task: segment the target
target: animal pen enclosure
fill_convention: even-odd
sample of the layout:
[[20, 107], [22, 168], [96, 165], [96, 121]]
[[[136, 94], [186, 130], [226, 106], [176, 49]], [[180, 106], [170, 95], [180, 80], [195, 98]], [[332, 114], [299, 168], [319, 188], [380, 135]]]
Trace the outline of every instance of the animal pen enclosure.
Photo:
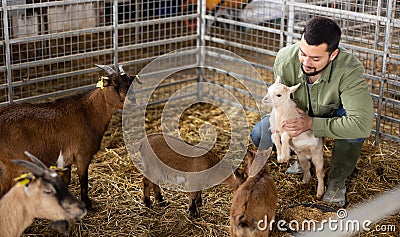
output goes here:
[[[140, 0], [68, 0], [60, 1], [38, 0], [2, 0], [0, 11], [0, 106], [6, 106], [11, 103], [44, 99], [94, 88], [100, 73], [94, 64], [124, 65], [124, 69], [131, 74], [139, 74], [144, 83], [137, 89], [138, 108], [150, 107], [150, 114], [162, 110], [161, 106], [173, 96], [175, 101], [209, 101], [215, 105], [243, 106], [247, 113], [254, 113], [253, 123], [266, 111], [259, 104], [273, 78], [272, 68], [275, 55], [280, 48], [298, 41], [305, 21], [315, 16], [326, 16], [335, 19], [342, 28], [342, 46], [352, 51], [365, 67], [364, 77], [368, 82], [375, 109], [375, 122], [371, 134], [373, 143], [377, 145], [386, 140], [393, 152], [389, 154], [399, 163], [398, 149], [400, 141], [400, 3], [394, 0], [300, 0], [280, 1], [276, 0], [242, 1], [238, 0], [224, 1], [168, 0], [158, 1]], [[163, 236], [162, 232], [132, 228], [128, 230], [113, 225], [116, 232], [102, 232], [100, 227], [82, 223], [72, 234], [93, 236], [110, 235], [135, 235]], [[212, 223], [202, 229], [200, 236], [225, 236], [227, 231], [217, 231], [218, 223]], [[146, 129], [152, 131], [162, 127], [156, 122], [146, 121]], [[388, 190], [398, 184], [398, 174], [396, 170], [390, 185], [382, 189]], [[116, 153], [127, 156], [125, 152], [110, 149], [103, 155], [109, 157]], [[199, 83], [209, 83], [221, 88], [209, 91]], [[97, 193], [105, 190], [98, 181], [92, 180], [92, 186], [98, 185]], [[232, 95], [239, 100], [234, 104], [226, 94]], [[111, 179], [102, 165], [99, 172]], [[175, 232], [176, 236], [185, 236], [185, 229], [180, 226], [182, 233]], [[133, 188], [125, 183], [124, 188], [118, 191]], [[216, 117], [224, 117], [217, 112], [211, 112]], [[116, 208], [107, 200], [107, 207]], [[173, 233], [173, 227], [168, 227], [168, 233]], [[117, 209], [124, 215], [127, 210]], [[370, 193], [359, 198], [367, 199]], [[149, 218], [139, 210], [144, 219]], [[99, 196], [98, 202], [106, 201]], [[398, 214], [393, 220], [399, 222]], [[207, 213], [211, 218], [214, 213]], [[172, 213], [167, 218], [174, 218]], [[112, 131], [110, 137], [116, 136]]]

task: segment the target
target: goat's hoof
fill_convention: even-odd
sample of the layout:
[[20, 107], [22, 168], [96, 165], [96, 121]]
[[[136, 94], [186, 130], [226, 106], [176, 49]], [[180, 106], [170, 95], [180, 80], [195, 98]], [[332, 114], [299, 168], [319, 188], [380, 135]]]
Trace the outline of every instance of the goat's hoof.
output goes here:
[[189, 218], [194, 219], [196, 219], [200, 217], [199, 213], [196, 211], [194, 212], [189, 212]]
[[289, 162], [290, 158], [291, 157], [279, 156], [277, 158], [277, 162], [280, 163], [285, 163]]
[[321, 200], [324, 193], [324, 191], [318, 191], [317, 189], [317, 193], [316, 198], [319, 200]]
[[285, 160], [281, 158], [277, 158], [277, 162], [280, 163], [285, 163], [288, 161], [285, 161]]
[[310, 183], [310, 180], [302, 180], [300, 183], [301, 185], [305, 185]]
[[151, 203], [150, 199], [145, 199], [144, 198], [143, 203], [145, 206], [146, 207], [150, 209], [151, 207]]
[[82, 201], [84, 202], [87, 209], [92, 209], [93, 205], [92, 201], [88, 198], [83, 198]]
[[164, 200], [160, 202], [158, 202], [158, 204], [159, 206], [164, 207], [168, 206], [169, 204], [169, 202]]

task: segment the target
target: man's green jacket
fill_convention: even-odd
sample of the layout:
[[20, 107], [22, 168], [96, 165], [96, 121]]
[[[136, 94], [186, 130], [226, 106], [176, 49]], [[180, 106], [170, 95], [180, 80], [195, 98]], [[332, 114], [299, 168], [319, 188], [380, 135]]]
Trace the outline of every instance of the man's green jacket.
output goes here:
[[[336, 139], [342, 139], [365, 138], [369, 136], [371, 131], [374, 119], [374, 111], [372, 99], [366, 81], [362, 76], [364, 71], [363, 67], [359, 60], [347, 50], [341, 47], [339, 49], [339, 53], [333, 61], [326, 67], [321, 76], [312, 86], [310, 90], [310, 99], [307, 92], [307, 81], [306, 76], [301, 69], [301, 65], [299, 59], [299, 50], [300, 42], [284, 48], [278, 52], [274, 65], [274, 71], [275, 77], [280, 76], [283, 84], [291, 86], [301, 83], [301, 85], [293, 94], [293, 99], [299, 108], [308, 113], [310, 103], [312, 107], [313, 116], [313, 132], [316, 137], [330, 137]], [[346, 112], [346, 116], [338, 117], [334, 117], [334, 111], [342, 105]]]

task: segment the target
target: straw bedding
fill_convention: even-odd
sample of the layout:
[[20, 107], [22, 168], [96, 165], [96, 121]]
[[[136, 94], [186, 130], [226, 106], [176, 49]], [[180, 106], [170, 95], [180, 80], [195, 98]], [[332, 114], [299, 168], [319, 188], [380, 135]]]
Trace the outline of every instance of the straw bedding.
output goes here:
[[[203, 205], [199, 210], [201, 217], [194, 220], [188, 218], [188, 200], [186, 194], [168, 190], [163, 190], [163, 194], [168, 203], [165, 207], [154, 205], [152, 209], [146, 208], [142, 203], [142, 191], [141, 174], [132, 163], [126, 150], [122, 134], [121, 121], [121, 112], [117, 112], [110, 123], [103, 139], [100, 151], [93, 157], [89, 170], [89, 195], [94, 202], [94, 206], [83, 219], [77, 222], [71, 222], [71, 228], [69, 236], [155, 236], [159, 237], [168, 236], [229, 236], [229, 215], [232, 193], [228, 187], [220, 185], [203, 191]], [[366, 141], [356, 168], [348, 181], [348, 208], [362, 201], [395, 187], [400, 184], [400, 163], [399, 144], [392, 142], [382, 141], [379, 146], [373, 146], [371, 139]], [[218, 140], [213, 149], [218, 155], [223, 155], [229, 143], [230, 127], [226, 116], [218, 109], [210, 105], [198, 104], [189, 108], [181, 117], [180, 128], [182, 137], [189, 142], [196, 143], [200, 140], [197, 129], [205, 122], [213, 123], [209, 120], [217, 121]], [[277, 210], [278, 214], [287, 207], [297, 203], [313, 202], [323, 204], [321, 200], [316, 200], [316, 178], [313, 173], [311, 184], [305, 185], [299, 185], [300, 175], [286, 175], [285, 171], [291, 164], [277, 164], [274, 152], [268, 162], [278, 188], [279, 198]], [[365, 232], [358, 235], [363, 237], [382, 236], [400, 236], [400, 212], [383, 220], [378, 224], [395, 225], [396, 229], [390, 232]], [[24, 236], [62, 236], [47, 228], [49, 221], [38, 220], [26, 230]], [[155, 108], [147, 113], [149, 123], [147, 129], [148, 133], [160, 131], [160, 115], [161, 109]], [[329, 169], [329, 159], [332, 148], [332, 141], [328, 139], [324, 147], [325, 168], [326, 174]], [[79, 181], [73, 168], [73, 177], [69, 189], [79, 197]], [[260, 118], [258, 114], [246, 112], [251, 129]], [[271, 236], [284, 236], [285, 233], [274, 229]]]

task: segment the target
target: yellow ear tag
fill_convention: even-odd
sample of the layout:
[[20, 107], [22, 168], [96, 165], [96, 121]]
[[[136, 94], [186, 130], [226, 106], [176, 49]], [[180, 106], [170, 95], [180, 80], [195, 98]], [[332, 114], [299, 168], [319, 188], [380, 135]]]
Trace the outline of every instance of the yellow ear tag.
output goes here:
[[97, 81], [96, 87], [99, 88], [104, 89], [104, 79], [109, 79], [106, 77], [102, 76], [98, 82]]
[[64, 168], [60, 168], [55, 166], [52, 166], [48, 167], [52, 170], [54, 170], [57, 174], [61, 176], [65, 174], [62, 172], [66, 170]]
[[17, 185], [19, 186], [23, 186], [27, 185], [31, 182], [34, 177], [31, 173], [25, 173], [20, 176], [14, 179], [16, 182], [17, 180]]
[[21, 179], [23, 180], [18, 181], [17, 185], [20, 186], [25, 186], [29, 184], [31, 180], [27, 178], [25, 179]]

